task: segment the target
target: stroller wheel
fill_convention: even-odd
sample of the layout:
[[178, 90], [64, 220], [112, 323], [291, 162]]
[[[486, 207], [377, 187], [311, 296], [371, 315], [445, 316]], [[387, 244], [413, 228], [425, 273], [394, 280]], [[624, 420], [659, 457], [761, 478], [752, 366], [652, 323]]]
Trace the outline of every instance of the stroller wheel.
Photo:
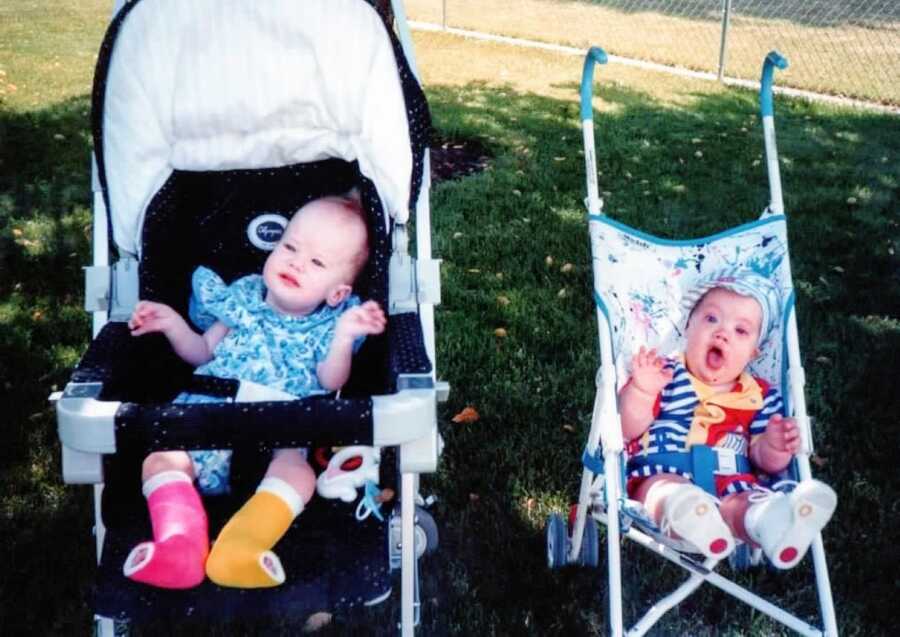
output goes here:
[[584, 532], [582, 539], [581, 549], [579, 555], [579, 565], [589, 567], [597, 567], [599, 564], [599, 540], [596, 522], [592, 519], [588, 518], [585, 523]]
[[416, 554], [417, 558], [423, 555], [430, 555], [437, 551], [438, 545], [438, 531], [437, 526], [432, 516], [423, 507], [417, 506], [416, 509], [415, 532], [415, 538]]
[[553, 514], [548, 519], [545, 528], [548, 567], [552, 569], [561, 568], [567, 564], [568, 539], [567, 526], [561, 516], [557, 514]]

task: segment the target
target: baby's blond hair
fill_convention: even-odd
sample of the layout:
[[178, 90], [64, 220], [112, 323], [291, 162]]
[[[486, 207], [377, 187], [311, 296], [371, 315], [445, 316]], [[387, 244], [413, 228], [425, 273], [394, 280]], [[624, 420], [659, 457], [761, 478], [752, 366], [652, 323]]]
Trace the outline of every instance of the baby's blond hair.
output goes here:
[[298, 212], [310, 204], [317, 202], [328, 203], [334, 206], [338, 221], [352, 224], [357, 223], [361, 224], [364, 232], [364, 238], [361, 248], [354, 255], [351, 260], [351, 273], [353, 281], [359, 275], [369, 258], [369, 238], [368, 225], [358, 189], [354, 188], [344, 194], [336, 195], [328, 195], [311, 201], [304, 205]]

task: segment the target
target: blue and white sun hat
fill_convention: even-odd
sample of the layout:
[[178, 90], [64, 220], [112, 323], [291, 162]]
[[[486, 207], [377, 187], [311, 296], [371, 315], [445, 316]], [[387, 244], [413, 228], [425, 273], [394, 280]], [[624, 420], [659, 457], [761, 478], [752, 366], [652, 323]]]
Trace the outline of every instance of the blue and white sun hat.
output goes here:
[[778, 289], [771, 279], [757, 272], [747, 268], [735, 267], [718, 270], [700, 279], [694, 287], [685, 294], [682, 300], [686, 318], [703, 296], [709, 291], [715, 288], [724, 288], [743, 296], [750, 297], [757, 301], [761, 309], [760, 333], [758, 347], [763, 350], [778, 323], [781, 315], [781, 297]]

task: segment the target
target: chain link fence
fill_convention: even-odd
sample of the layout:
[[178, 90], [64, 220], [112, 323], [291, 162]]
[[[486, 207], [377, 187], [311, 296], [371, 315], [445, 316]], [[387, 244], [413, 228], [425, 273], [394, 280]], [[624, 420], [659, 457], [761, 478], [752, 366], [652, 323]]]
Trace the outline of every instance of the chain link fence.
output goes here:
[[758, 79], [761, 62], [768, 50], [777, 49], [790, 60], [790, 71], [779, 75], [778, 84], [793, 88], [900, 107], [900, 0], [406, 0], [409, 19], [464, 29], [584, 48], [596, 43], [615, 55], [748, 80]]

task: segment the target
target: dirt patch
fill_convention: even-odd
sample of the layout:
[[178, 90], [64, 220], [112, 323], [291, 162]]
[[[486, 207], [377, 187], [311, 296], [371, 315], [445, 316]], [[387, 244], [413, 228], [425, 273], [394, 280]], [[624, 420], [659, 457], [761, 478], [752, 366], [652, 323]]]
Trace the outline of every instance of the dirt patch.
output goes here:
[[446, 140], [436, 139], [431, 148], [431, 169], [432, 181], [435, 183], [446, 180], [459, 179], [479, 172], [485, 169], [490, 160], [490, 153], [479, 143], [472, 140]]

